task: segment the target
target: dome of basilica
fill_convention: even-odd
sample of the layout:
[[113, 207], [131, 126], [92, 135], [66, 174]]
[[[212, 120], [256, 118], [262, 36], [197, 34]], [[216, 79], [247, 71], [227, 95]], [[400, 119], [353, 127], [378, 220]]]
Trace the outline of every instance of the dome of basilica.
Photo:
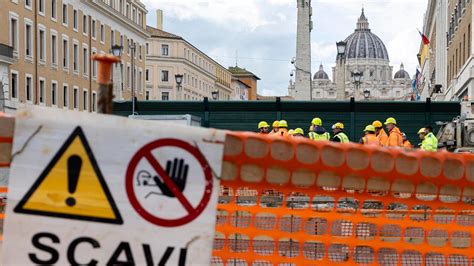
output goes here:
[[368, 20], [365, 15], [363, 8], [362, 13], [358, 20], [356, 30], [344, 40], [347, 44], [346, 49], [346, 59], [376, 59], [389, 60], [388, 52], [385, 45], [379, 37], [370, 31]]

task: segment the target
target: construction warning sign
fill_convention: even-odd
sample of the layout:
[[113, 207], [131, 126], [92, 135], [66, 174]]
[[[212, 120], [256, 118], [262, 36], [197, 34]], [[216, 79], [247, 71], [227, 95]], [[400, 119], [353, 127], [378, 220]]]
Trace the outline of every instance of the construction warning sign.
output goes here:
[[122, 224], [122, 220], [102, 174], [81, 128], [77, 127], [71, 135], [66, 141], [25, 196], [16, 207], [14, 211], [18, 213], [61, 217], [70, 219], [87, 220], [101, 222]]
[[15, 256], [4, 256], [1, 265], [210, 265], [211, 258], [219, 180], [217, 173], [221, 172], [225, 133], [221, 131], [172, 125], [153, 121], [140, 121], [111, 116], [54, 110], [38, 107], [30, 107], [17, 112], [13, 149], [16, 154], [11, 166], [9, 189], [4, 235], [3, 254], [15, 254]]

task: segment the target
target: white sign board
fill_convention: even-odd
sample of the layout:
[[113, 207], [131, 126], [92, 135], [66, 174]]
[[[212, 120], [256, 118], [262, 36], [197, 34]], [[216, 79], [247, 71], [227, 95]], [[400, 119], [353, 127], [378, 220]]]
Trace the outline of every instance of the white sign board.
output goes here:
[[3, 265], [30, 265], [35, 264], [78, 265], [209, 265], [211, 257], [219, 179], [217, 175], [221, 170], [225, 132], [216, 130], [186, 127], [164, 123], [131, 120], [124, 118], [35, 107], [17, 111], [13, 151], [18, 153], [12, 162], [3, 250]]

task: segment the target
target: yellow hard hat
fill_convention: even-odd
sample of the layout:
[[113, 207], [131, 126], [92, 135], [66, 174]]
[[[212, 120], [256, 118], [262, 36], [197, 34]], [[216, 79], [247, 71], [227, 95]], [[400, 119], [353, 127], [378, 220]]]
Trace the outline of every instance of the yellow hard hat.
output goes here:
[[284, 128], [288, 128], [288, 124], [286, 120], [282, 120], [280, 121], [279, 122], [279, 127]]
[[297, 128], [294, 130], [294, 134], [299, 134], [304, 135], [304, 130], [301, 128]]
[[339, 122], [335, 124], [332, 126], [332, 129], [344, 129], [344, 124]]
[[261, 121], [260, 123], [259, 121], [258, 128], [259, 129], [266, 127], [269, 127], [269, 124], [265, 121]]
[[421, 133], [425, 134], [426, 133], [426, 129], [425, 128], [421, 128], [418, 132], [417, 134], [423, 134]]
[[395, 124], [396, 126], [397, 122], [396, 119], [392, 117], [389, 118], [388, 117], [384, 124], [386, 125], [389, 124]]
[[378, 121], [375, 121], [371, 124], [376, 128], [382, 128], [383, 126], [382, 122], [377, 120]]
[[372, 125], [367, 125], [364, 130], [364, 131], [375, 132], [375, 127]]
[[274, 121], [272, 125], [273, 128], [278, 128], [279, 126], [279, 121]]
[[294, 134], [294, 130], [292, 129], [291, 129], [288, 131], [288, 135], [293, 135]]
[[319, 118], [314, 118], [312, 121], [312, 125], [318, 126], [322, 126], [322, 120]]

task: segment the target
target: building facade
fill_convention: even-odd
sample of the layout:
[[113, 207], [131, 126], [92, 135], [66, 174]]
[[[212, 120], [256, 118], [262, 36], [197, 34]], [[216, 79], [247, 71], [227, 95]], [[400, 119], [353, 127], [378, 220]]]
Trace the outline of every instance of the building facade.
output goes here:
[[426, 13], [424, 19], [423, 34], [427, 37], [430, 42], [427, 56], [422, 56], [424, 47], [423, 41], [420, 45], [419, 59], [421, 76], [418, 83], [418, 95], [420, 96], [420, 100], [424, 100], [429, 97], [435, 99], [443, 99], [448, 87], [447, 82], [448, 61], [447, 42], [447, 38], [446, 34], [448, 30], [447, 14], [448, 10], [448, 0], [429, 0]]
[[474, 63], [472, 53], [472, 38], [473, 34], [472, 23], [473, 6], [472, 1], [464, 0], [448, 0], [448, 21], [447, 44], [447, 82], [448, 88], [436, 99], [445, 100], [460, 100], [466, 97], [473, 100], [474, 94], [473, 90], [474, 86], [474, 77], [473, 73]]
[[[213, 93], [218, 96], [217, 99], [226, 100], [230, 100], [232, 93], [232, 89], [231, 85], [232, 75], [227, 69], [220, 65], [211, 58], [181, 37], [167, 32], [160, 29], [148, 26], [147, 30], [151, 36], [146, 45], [146, 57], [147, 61], [145, 74], [146, 84], [146, 99], [151, 100], [202, 100], [205, 96], [213, 100]], [[177, 85], [175, 75], [183, 75], [183, 80], [179, 89]]]
[[[311, 100], [336, 100], [338, 84], [343, 83], [345, 88], [345, 99], [355, 98], [357, 100], [411, 100], [413, 93], [410, 76], [404, 69], [403, 63], [395, 75], [393, 75], [393, 68], [390, 64], [388, 52], [384, 43], [377, 35], [371, 32], [368, 20], [363, 10], [357, 22], [355, 31], [345, 39], [346, 45], [346, 51], [344, 57], [345, 64], [337, 64], [332, 70], [333, 77], [340, 77], [340, 80], [330, 80], [322, 65], [313, 77], [311, 88]], [[295, 84], [290, 80], [289, 91], [289, 95], [296, 98], [295, 89]], [[357, 83], [353, 81], [354, 73], [361, 73], [361, 82]]]
[[[97, 74], [97, 64], [90, 59], [95, 54], [109, 53], [114, 44], [123, 46], [122, 60], [114, 69], [114, 90], [115, 98], [125, 100], [131, 98], [131, 88], [135, 87], [137, 99], [144, 99], [145, 44], [148, 36], [146, 29], [147, 8], [138, 0], [3, 0], [0, 12], [0, 20], [8, 29], [0, 37], [0, 43], [13, 47], [14, 62], [9, 67], [9, 84], [5, 92], [6, 106], [13, 110], [22, 104], [31, 104], [58, 108], [93, 112], [97, 110], [97, 85], [95, 81]], [[133, 43], [136, 48], [135, 58], [132, 63]]]
[[260, 78], [251, 72], [245, 69], [246, 68], [241, 68], [237, 66], [233, 67], [229, 67], [229, 71], [232, 73], [233, 77], [234, 77], [244, 83], [248, 88], [248, 99], [251, 100], [257, 100], [258, 80], [259, 82]]

